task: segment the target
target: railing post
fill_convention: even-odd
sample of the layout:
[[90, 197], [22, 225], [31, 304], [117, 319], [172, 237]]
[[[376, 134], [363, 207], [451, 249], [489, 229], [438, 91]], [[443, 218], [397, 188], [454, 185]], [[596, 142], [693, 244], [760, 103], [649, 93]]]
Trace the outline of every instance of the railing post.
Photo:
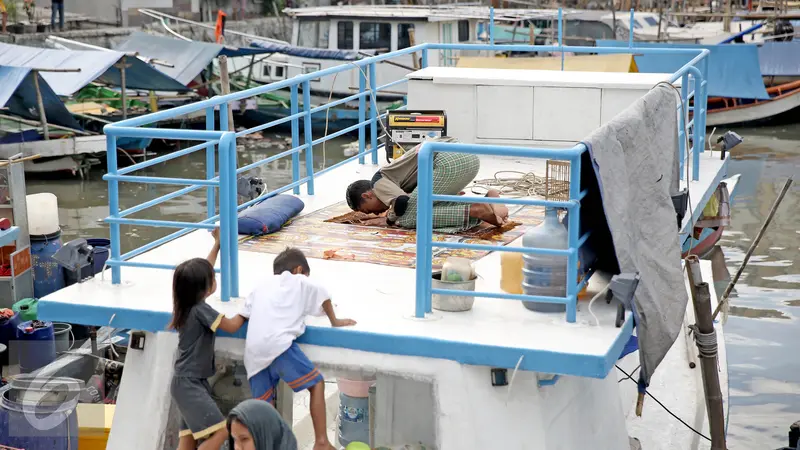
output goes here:
[[[568, 257], [566, 276], [567, 296], [570, 300], [566, 309], [568, 322], [572, 323], [576, 322], [577, 310], [578, 264], [579, 260], [578, 256], [579, 250], [577, 246], [579, 238], [580, 218], [580, 202], [568, 213], [568, 246], [571, 251]], [[582, 153], [570, 159], [570, 175], [569, 194], [570, 200], [577, 201], [581, 192], [580, 183], [581, 161]]]
[[416, 268], [416, 296], [415, 317], [421, 318], [425, 317], [431, 297], [432, 259], [432, 187], [433, 175], [432, 171], [433, 157], [433, 145], [429, 143], [423, 143], [418, 155], [418, 164], [417, 235]]
[[[298, 88], [296, 84], [293, 84], [290, 89], [291, 114], [293, 115], [298, 114], [299, 110], [298, 99]], [[292, 148], [296, 148], [299, 147], [299, 127], [298, 118], [294, 117], [291, 122], [292, 144]], [[299, 180], [299, 153], [292, 153], [292, 179], [293, 183]], [[298, 185], [293, 188], [293, 192], [296, 196], [300, 194], [300, 189]], [[308, 122], [308, 116], [304, 122]], [[304, 109], [310, 105], [305, 105]]]
[[490, 45], [494, 46], [494, 8], [490, 6], [490, 16], [489, 31]]
[[[224, 135], [220, 140], [218, 153], [220, 162], [219, 172], [220, 234], [220, 262], [221, 273], [220, 294], [222, 302], [230, 300], [230, 251], [231, 253], [229, 234], [231, 230], [229, 217], [230, 189], [230, 151], [228, 143], [229, 139]], [[227, 110], [223, 111], [223, 105], [220, 105], [220, 113], [221, 123], [226, 120], [221, 119], [227, 117]]]
[[370, 118], [371, 124], [370, 124], [372, 160], [372, 164], [378, 164], [378, 155], [377, 151], [378, 145], [378, 128], [377, 117], [379, 113], [377, 102], [377, 80], [375, 63], [371, 63], [368, 69], [370, 88]]
[[633, 48], [634, 34], [634, 10], [635, 9], [631, 8], [629, 18], [629, 29], [628, 44], [628, 48]]
[[428, 67], [428, 50], [427, 46], [422, 50], [421, 55], [421, 68], [423, 68], [423, 69]]
[[689, 101], [688, 97], [689, 87], [689, 76], [687, 72], [681, 79], [681, 106], [679, 112], [679, 179], [683, 181], [684, 166], [686, 151], [687, 151], [686, 144], [688, 139], [687, 120], [689, 116]]
[[562, 8], [558, 8], [558, 44], [560, 49], [561, 63], [561, 71], [565, 70], [564, 69], [564, 61], [563, 36], [563, 13]]
[[694, 124], [694, 141], [692, 155], [692, 180], [695, 181], [699, 180], [699, 165], [700, 155], [705, 145], [705, 124], [707, 83], [706, 85], [708, 61], [708, 55], [701, 60], [701, 69], [700, 67], [701, 77], [695, 83], [695, 93]]
[[365, 140], [366, 132], [365, 134], [366, 108], [366, 100], [363, 94], [366, 89], [366, 79], [363, 70], [359, 70], [359, 93], [362, 94], [359, 98], [359, 105], [358, 120], [360, 125], [358, 130], [359, 140], [359, 159], [358, 157], [359, 164], [365, 164], [365, 159], [364, 155], [365, 151]]
[[[206, 179], [209, 180], [215, 178], [215, 163], [216, 161], [215, 146], [213, 145], [206, 148]], [[214, 187], [210, 186], [206, 188], [207, 206], [207, 217], [210, 218], [214, 216], [216, 211], [215, 199], [216, 193]], [[214, 114], [215, 112], [213, 107], [208, 107], [206, 110], [206, 130], [210, 131], [215, 129], [215, 119]]]
[[[314, 195], [314, 169], [312, 123], [310, 109], [311, 111], [310, 85], [309, 81], [303, 81], [303, 107], [306, 114], [304, 117], [304, 139], [306, 146], [305, 150], [306, 166], [306, 176], [308, 177], [307, 186], [307, 191], [308, 195]], [[299, 156], [296, 152], [294, 155]]]
[[[116, 136], [106, 135], [107, 147], [107, 172], [112, 175], [117, 175], [117, 151]], [[120, 233], [120, 224], [111, 222], [109, 225], [111, 246], [111, 261], [120, 261], [121, 250]], [[118, 180], [108, 180], [109, 206], [109, 215], [113, 218], [119, 218], [119, 201]], [[112, 284], [121, 284], [121, 267], [116, 265], [111, 267], [112, 277]]]
[[229, 196], [229, 233], [228, 237], [229, 241], [230, 285], [230, 296], [235, 298], [239, 296], [238, 281], [239, 281], [238, 266], [238, 204], [237, 181], [237, 168], [236, 137], [234, 133], [230, 133], [228, 149], [230, 156]]

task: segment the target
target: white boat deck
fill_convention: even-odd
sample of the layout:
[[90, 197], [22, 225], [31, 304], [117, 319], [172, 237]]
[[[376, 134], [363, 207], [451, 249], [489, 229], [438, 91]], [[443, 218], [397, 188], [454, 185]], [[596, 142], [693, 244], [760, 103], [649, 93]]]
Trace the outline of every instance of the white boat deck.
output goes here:
[[[622, 328], [614, 328], [615, 309], [600, 300], [592, 307], [601, 324], [597, 327], [587, 310], [587, 301], [579, 301], [577, 323], [566, 323], [565, 313], [549, 314], [528, 311], [517, 301], [477, 298], [472, 311], [460, 313], [435, 312], [429, 319], [414, 319], [415, 269], [336, 260], [311, 259], [312, 276], [330, 289], [338, 317], [354, 318], [358, 323], [355, 327], [332, 329], [325, 318], [308, 318], [307, 332], [299, 339], [300, 343], [388, 354], [429, 357], [491, 367], [513, 368], [519, 364], [520, 369], [548, 373], [604, 378], [612, 368], [632, 332], [630, 315]], [[111, 285], [110, 274], [60, 290], [41, 299], [39, 309], [40, 318], [97, 326], [108, 325], [156, 332], [165, 330], [171, 315], [171, 271], [122, 267], [122, 285]], [[346, 186], [355, 179], [369, 178], [378, 167], [354, 162], [316, 178], [316, 196], [300, 195], [306, 205], [302, 215], [314, 212], [343, 200]], [[213, 242], [209, 233], [199, 230], [139, 256], [134, 261], [176, 264], [193, 257], [204, 257]], [[244, 297], [260, 279], [271, 274], [274, 255], [239, 250], [240, 294]], [[704, 162], [701, 180], [690, 184], [693, 209], [706, 200], [724, 173], [725, 161], [719, 161], [718, 155]], [[500, 170], [533, 171], [544, 176], [544, 161], [483, 157], [479, 178], [489, 178]], [[474, 264], [478, 274], [477, 291], [499, 292], [499, 252], [492, 252]], [[235, 314], [242, 300], [238, 298], [224, 304], [216, 295], [207, 302], [229, 315]], [[602, 276], [594, 276], [590, 285], [590, 294], [603, 288]], [[236, 337], [244, 337], [244, 330], [240, 330]], [[378, 161], [386, 161], [381, 153]]]

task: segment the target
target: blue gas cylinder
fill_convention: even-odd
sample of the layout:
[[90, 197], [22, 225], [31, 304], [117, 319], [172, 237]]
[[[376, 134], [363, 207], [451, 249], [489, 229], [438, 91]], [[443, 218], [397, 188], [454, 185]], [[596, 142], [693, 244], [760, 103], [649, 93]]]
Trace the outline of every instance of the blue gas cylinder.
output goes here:
[[339, 425], [338, 430], [338, 440], [341, 446], [345, 447], [352, 442], [369, 442], [369, 402], [368, 398], [361, 398], [353, 397], [340, 393]]
[[61, 230], [48, 235], [30, 235], [31, 246], [30, 244], [34, 282], [34, 297], [38, 299], [58, 290], [65, 286], [65, 280], [62, 268], [52, 257], [62, 246], [61, 235]]
[[15, 399], [13, 390], [6, 390], [0, 397], [0, 443], [9, 447], [28, 450], [73, 450], [78, 449], [77, 397], [61, 402], [25, 402], [24, 397]]
[[20, 323], [17, 327], [16, 332], [16, 337], [18, 341], [18, 350], [20, 370], [23, 373], [29, 373], [49, 364], [56, 359], [56, 350], [54, 336], [54, 330], [52, 322], [44, 322], [35, 320]]

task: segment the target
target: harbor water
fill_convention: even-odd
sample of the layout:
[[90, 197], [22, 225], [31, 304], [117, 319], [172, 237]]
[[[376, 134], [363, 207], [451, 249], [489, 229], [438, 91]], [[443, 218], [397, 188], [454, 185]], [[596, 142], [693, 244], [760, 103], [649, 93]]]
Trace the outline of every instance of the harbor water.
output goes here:
[[[756, 234], [786, 178], [795, 174], [796, 184], [788, 194], [750, 262], [732, 297], [732, 306], [726, 326], [726, 338], [729, 362], [731, 412], [728, 432], [730, 449], [746, 449], [777, 448], [785, 444], [789, 425], [800, 419], [800, 362], [793, 355], [793, 345], [800, 340], [800, 329], [794, 321], [800, 318], [800, 177], [800, 127], [783, 127], [736, 130], [746, 141], [733, 150], [729, 174], [743, 174], [732, 205], [732, 225], [724, 234], [721, 243], [730, 273], [735, 271]], [[46, 178], [28, 179], [28, 193], [57, 192], [63, 242], [80, 237], [108, 237], [108, 228], [101, 220], [108, 215], [107, 183], [102, 180], [103, 171], [97, 168], [85, 179]], [[140, 218], [182, 221], [197, 221], [205, 217], [205, 190], [199, 191], [162, 204], [135, 215]], [[181, 163], [161, 164], [141, 171], [136, 174], [166, 177], [204, 178], [205, 154], [198, 152], [181, 158]], [[270, 135], [266, 140], [248, 142], [239, 152], [239, 166], [273, 155], [287, 149], [285, 136]], [[120, 187], [120, 203], [123, 208], [138, 204], [173, 191], [171, 186], [122, 183]], [[165, 228], [122, 226], [122, 252], [138, 247], [173, 231]], [[252, 174], [263, 178], [271, 190], [291, 182], [291, 158], [285, 158], [261, 168]], [[316, 171], [345, 159], [343, 146], [349, 142], [348, 138], [329, 141], [323, 158], [321, 145], [314, 150]]]

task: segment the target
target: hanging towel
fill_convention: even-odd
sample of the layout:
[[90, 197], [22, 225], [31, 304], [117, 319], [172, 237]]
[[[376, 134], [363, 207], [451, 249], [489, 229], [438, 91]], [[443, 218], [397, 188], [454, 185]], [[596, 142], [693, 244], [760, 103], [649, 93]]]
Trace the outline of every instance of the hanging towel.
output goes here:
[[653, 373], [670, 348], [680, 332], [688, 299], [681, 264], [681, 249], [675, 225], [675, 210], [670, 196], [678, 190], [677, 94], [671, 86], [658, 85], [583, 141], [589, 149], [614, 250], [621, 272], [638, 272], [641, 278], [634, 299], [634, 315], [640, 351], [641, 371], [640, 381], [647, 385]]

